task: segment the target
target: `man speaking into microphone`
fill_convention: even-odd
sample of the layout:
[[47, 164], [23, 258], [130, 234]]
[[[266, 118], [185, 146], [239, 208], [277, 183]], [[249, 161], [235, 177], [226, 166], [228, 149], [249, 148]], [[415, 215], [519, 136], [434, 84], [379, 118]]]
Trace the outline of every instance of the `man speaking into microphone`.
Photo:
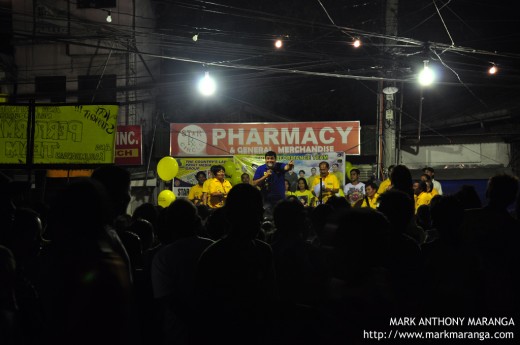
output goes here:
[[333, 174], [329, 173], [329, 163], [325, 161], [321, 161], [319, 165], [320, 175], [314, 179], [313, 186], [311, 186], [311, 190], [318, 200], [318, 204], [325, 203], [329, 198], [338, 193], [340, 185], [337, 177]]
[[285, 178], [284, 176], [286, 172], [294, 168], [294, 164], [292, 160], [287, 164], [278, 162], [276, 161], [277, 157], [276, 153], [273, 151], [268, 151], [265, 155], [265, 164], [258, 167], [253, 178], [252, 185], [260, 187], [264, 202], [264, 207], [267, 216], [272, 216], [272, 211], [277, 202], [285, 198], [285, 183], [284, 185]]

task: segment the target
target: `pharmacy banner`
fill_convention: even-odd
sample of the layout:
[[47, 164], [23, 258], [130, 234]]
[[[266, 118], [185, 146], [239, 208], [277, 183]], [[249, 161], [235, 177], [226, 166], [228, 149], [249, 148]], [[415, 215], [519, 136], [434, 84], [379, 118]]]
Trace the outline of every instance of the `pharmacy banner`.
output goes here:
[[[114, 144], [115, 140], [118, 110], [118, 105], [61, 105], [57, 106], [41, 105], [35, 105], [34, 145], [33, 164], [93, 164], [114, 163]], [[0, 164], [26, 164], [29, 118], [29, 106], [15, 105], [0, 105]]]
[[215, 156], [245, 154], [262, 154], [270, 150], [282, 154], [311, 153], [323, 153], [344, 152], [348, 155], [360, 155], [360, 121], [337, 121], [335, 122], [302, 122], [280, 123], [204, 123], [198, 124], [178, 123], [170, 124], [170, 155], [175, 156]]
[[212, 177], [210, 169], [213, 165], [224, 165], [228, 166], [231, 161], [232, 163], [232, 157], [217, 157], [197, 158], [192, 157], [188, 158], [176, 158], [179, 166], [178, 172], [175, 178], [174, 177], [173, 191], [177, 198], [187, 198], [190, 188], [197, 183], [195, 175], [199, 171], [205, 172], [207, 177]]
[[142, 165], [142, 137], [141, 126], [135, 125], [124, 126], [118, 125], [117, 128], [115, 150], [115, 164], [120, 165]]
[[[288, 154], [281, 154], [277, 155], [277, 161], [279, 162], [286, 163], [293, 159], [294, 165], [294, 171], [298, 176], [298, 178], [303, 177], [308, 181], [311, 176], [319, 176], [319, 163], [323, 161], [328, 162], [330, 167], [329, 172], [337, 176], [341, 186], [344, 186], [345, 182], [345, 152], [331, 152], [329, 153], [310, 153]], [[265, 163], [265, 155], [234, 155], [234, 161], [240, 171], [249, 173], [252, 179], [257, 167]]]

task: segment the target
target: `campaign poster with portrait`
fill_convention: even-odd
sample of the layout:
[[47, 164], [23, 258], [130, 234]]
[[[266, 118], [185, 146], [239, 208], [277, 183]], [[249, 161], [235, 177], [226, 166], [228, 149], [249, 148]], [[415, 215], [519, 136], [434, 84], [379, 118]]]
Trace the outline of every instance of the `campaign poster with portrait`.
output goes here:
[[212, 165], [220, 165], [224, 166], [227, 162], [231, 161], [233, 157], [181, 157], [176, 159], [178, 163], [179, 169], [173, 181], [173, 191], [177, 199], [178, 198], [187, 198], [191, 187], [197, 183], [196, 176], [197, 172], [201, 171], [205, 172], [208, 178], [212, 177], [210, 169]]

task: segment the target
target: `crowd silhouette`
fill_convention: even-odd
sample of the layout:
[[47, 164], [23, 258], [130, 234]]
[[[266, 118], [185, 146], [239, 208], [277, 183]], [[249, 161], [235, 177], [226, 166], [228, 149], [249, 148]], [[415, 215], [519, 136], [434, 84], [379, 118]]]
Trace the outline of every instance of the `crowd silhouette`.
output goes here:
[[[0, 344], [275, 344], [368, 344], [385, 342], [366, 338], [363, 331], [390, 331], [389, 318], [432, 316], [485, 317], [508, 317], [520, 322], [519, 184], [515, 176], [499, 175], [490, 177], [483, 207], [472, 186], [464, 186], [454, 195], [436, 195], [427, 203], [416, 208], [412, 176], [406, 165], [393, 166], [390, 187], [378, 196], [376, 209], [352, 207], [344, 197], [331, 196], [326, 203], [314, 207], [306, 205], [295, 195], [276, 203], [271, 218], [265, 218], [262, 196], [258, 189], [247, 183], [237, 184], [228, 192], [224, 207], [213, 210], [180, 198], [166, 208], [143, 202], [130, 216], [125, 213], [129, 202], [130, 174], [118, 166], [98, 168], [90, 178], [78, 178], [59, 191], [48, 206], [20, 202], [16, 197], [19, 186], [3, 173], [0, 178]], [[515, 331], [510, 326], [492, 331]], [[483, 329], [465, 327], [463, 331], [479, 331]], [[400, 339], [396, 344], [417, 343]], [[426, 330], [416, 325], [407, 330]], [[516, 200], [517, 210], [509, 210]], [[506, 338], [496, 344], [508, 343]]]

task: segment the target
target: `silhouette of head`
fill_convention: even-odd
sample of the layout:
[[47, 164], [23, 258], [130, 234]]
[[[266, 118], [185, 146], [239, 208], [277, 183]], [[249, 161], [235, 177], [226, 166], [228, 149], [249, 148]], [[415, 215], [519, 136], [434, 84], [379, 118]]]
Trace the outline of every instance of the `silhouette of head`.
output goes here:
[[414, 215], [415, 209], [414, 200], [405, 192], [398, 190], [391, 189], [380, 195], [378, 199], [378, 210], [386, 216], [394, 230], [398, 232], [404, 232]]
[[178, 239], [196, 235], [201, 226], [201, 220], [197, 212], [197, 208], [189, 201], [185, 199], [177, 199], [166, 208], [166, 223], [172, 233], [172, 237], [174, 241]]
[[37, 212], [27, 208], [20, 208], [15, 211], [15, 219], [13, 225], [13, 231], [8, 245], [15, 255], [17, 261], [27, 258], [35, 257], [39, 254], [42, 241], [42, 223]]
[[493, 176], [489, 179], [487, 188], [486, 193], [486, 197], [488, 198], [489, 204], [498, 208], [507, 208], [515, 199], [518, 192], [518, 179], [517, 177], [505, 174], [502, 174]]
[[474, 186], [470, 185], [463, 185], [458, 192], [456, 192], [454, 196], [460, 201], [464, 209], [469, 209], [480, 208], [482, 207], [482, 203], [477, 192], [476, 191]]
[[231, 189], [228, 195], [225, 206], [227, 216], [228, 220], [231, 225], [231, 230], [230, 235], [244, 237], [255, 238], [258, 232], [263, 216], [263, 205], [262, 196], [259, 190], [252, 186], [247, 184], [238, 184]]
[[226, 214], [226, 210], [223, 208], [219, 208], [211, 211], [208, 217], [206, 224], [206, 230], [210, 238], [214, 240], [217, 240], [221, 238], [229, 232], [229, 228], [230, 226]]
[[337, 226], [334, 238], [334, 245], [339, 261], [339, 276], [374, 267], [379, 267], [385, 265], [386, 259], [388, 234], [390, 230], [389, 224], [384, 215], [370, 208], [356, 208], [340, 213], [336, 223]]
[[157, 220], [158, 216], [158, 211], [154, 204], [148, 202], [140, 205], [135, 209], [132, 215], [132, 220], [142, 219], [149, 221], [155, 228]]
[[139, 237], [141, 244], [143, 252], [149, 249], [153, 246], [154, 240], [154, 228], [152, 224], [148, 221], [142, 218], [134, 220], [128, 229], [128, 231], [134, 233]]
[[287, 200], [289, 199], [281, 201], [275, 206], [273, 214], [273, 218], [275, 226], [278, 231], [289, 233], [289, 232], [296, 233], [300, 233], [305, 229], [306, 217], [303, 206], [299, 200]]
[[437, 195], [431, 202], [430, 210], [432, 222], [432, 226], [437, 229], [441, 237], [444, 236], [448, 236], [454, 234], [451, 230], [457, 228], [463, 222], [464, 211], [461, 203], [453, 196], [443, 196]]
[[126, 214], [126, 210], [130, 199], [130, 173], [126, 170], [118, 166], [103, 166], [94, 171], [91, 177], [101, 183], [105, 188], [109, 197], [112, 206], [114, 219], [118, 215]]
[[94, 179], [83, 178], [71, 183], [58, 193], [54, 202], [50, 210], [49, 219], [49, 226], [52, 227], [53, 233], [55, 239], [89, 238], [97, 238], [104, 228], [111, 220], [109, 212], [110, 208], [106, 191], [102, 185]]
[[328, 199], [326, 203], [327, 205], [331, 205], [335, 210], [349, 209], [352, 207], [351, 206], [348, 201], [345, 198], [341, 197], [337, 197], [335, 194]]
[[390, 178], [392, 185], [392, 189], [400, 190], [406, 193], [411, 196], [413, 196], [413, 183], [412, 176], [410, 170], [406, 166], [402, 165], [398, 165], [393, 168]]

